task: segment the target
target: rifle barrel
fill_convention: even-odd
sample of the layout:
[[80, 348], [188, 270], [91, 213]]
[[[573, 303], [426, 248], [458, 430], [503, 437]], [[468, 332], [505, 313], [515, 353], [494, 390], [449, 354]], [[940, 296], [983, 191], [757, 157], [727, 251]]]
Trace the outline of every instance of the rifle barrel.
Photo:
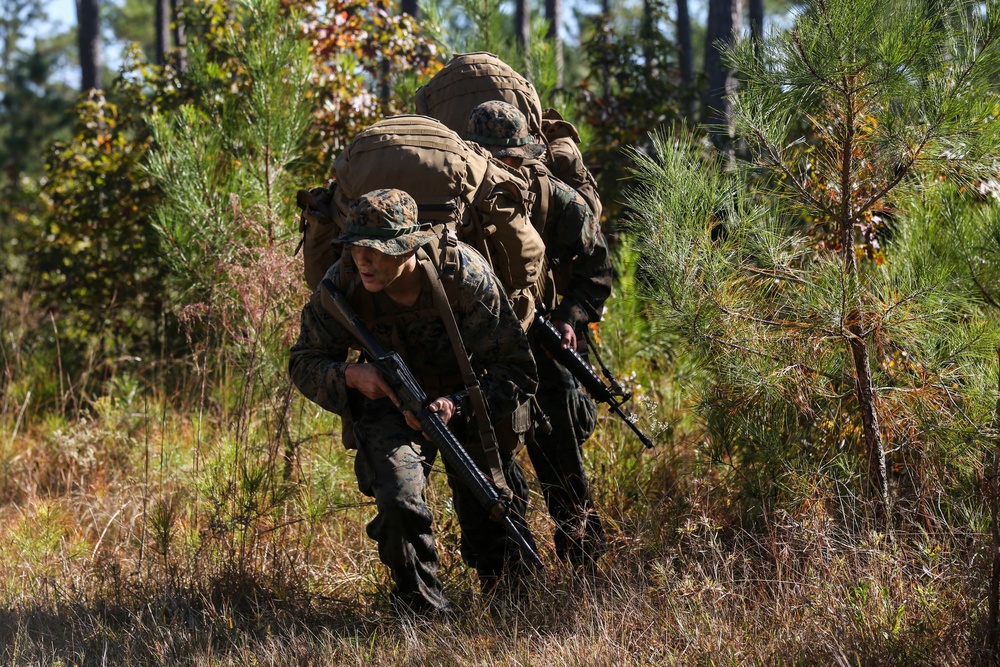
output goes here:
[[634, 424], [634, 419], [623, 412], [617, 399], [617, 395], [622, 395], [626, 401], [630, 396], [621, 389], [618, 381], [611, 376], [611, 385], [606, 385], [596, 373], [590, 364], [575, 349], [562, 347], [561, 336], [552, 324], [540, 314], [536, 314], [535, 326], [538, 327], [538, 333], [542, 346], [547, 350], [580, 382], [595, 401], [606, 403], [629, 427], [639, 438], [646, 448], [650, 449], [654, 447], [653, 441]]
[[643, 432], [639, 428], [634, 422], [632, 418], [624, 413], [618, 404], [610, 404], [614, 412], [620, 416], [621, 418], [638, 437], [647, 449], [651, 449], [655, 446], [650, 438]]
[[[485, 476], [466, 451], [459, 446], [448, 428], [440, 417], [425, 408], [416, 413], [425, 431], [441, 452], [463, 484], [470, 490], [480, 503], [492, 514], [495, 507], [499, 506], [506, 511], [506, 506]], [[523, 557], [528, 564], [536, 568], [543, 569], [544, 565], [537, 553], [506, 513], [499, 520], [508, 536], [517, 543]]]

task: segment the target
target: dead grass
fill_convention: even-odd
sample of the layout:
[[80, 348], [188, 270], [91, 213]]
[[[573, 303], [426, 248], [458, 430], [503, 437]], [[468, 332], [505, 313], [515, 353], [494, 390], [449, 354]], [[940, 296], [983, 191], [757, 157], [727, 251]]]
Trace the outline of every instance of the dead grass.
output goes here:
[[[899, 532], [894, 542], [837, 519], [836, 499], [818, 496], [744, 529], [724, 490], [707, 481], [685, 481], [680, 453], [646, 454], [624, 440], [613, 422], [603, 423], [591, 450], [599, 499], [611, 530], [612, 550], [594, 575], [575, 574], [555, 560], [540, 496], [532, 499], [532, 524], [549, 568], [527, 593], [514, 600], [484, 599], [456, 554], [457, 534], [440, 473], [431, 498], [442, 534], [443, 576], [460, 613], [448, 620], [400, 618], [388, 609], [388, 578], [362, 528], [373, 510], [354, 487], [350, 455], [331, 437], [315, 438], [300, 446], [293, 476], [285, 480], [267, 442], [235, 446], [223, 425], [203, 422], [199, 431], [184, 416], [160, 412], [155, 416], [110, 410], [51, 431], [37, 425], [6, 442], [0, 528], [0, 659], [4, 665], [658, 665], [721, 664], [964, 665], [984, 660], [979, 628], [987, 577], [983, 535], [953, 530], [939, 535]], [[306, 407], [298, 429], [332, 433], [336, 425]], [[265, 481], [248, 489], [248, 475], [259, 466]]]
[[[611, 550], [594, 574], [573, 573], [555, 558], [544, 504], [536, 491], [529, 517], [548, 569], [515, 599], [485, 599], [458, 555], [458, 534], [442, 470], [435, 474], [429, 500], [435, 512], [443, 580], [459, 613], [448, 619], [401, 618], [388, 607], [389, 578], [364, 530], [374, 508], [356, 489], [351, 454], [340, 447], [337, 420], [289, 391], [280, 364], [253, 362], [240, 381], [221, 353], [202, 351], [187, 405], [135, 371], [109, 380], [104, 396], [60, 401], [62, 405], [88, 405], [72, 419], [50, 416], [31, 402], [32, 372], [15, 337], [5, 342], [0, 408], [0, 665], [213, 665], [536, 665], [544, 667], [646, 665], [964, 665], [989, 662], [981, 631], [989, 564], [988, 535], [976, 499], [951, 504], [931, 521], [900, 515], [894, 542], [865, 527], [863, 506], [844, 486], [807, 471], [790, 472], [787, 497], [743, 507], [731, 477], [698, 459], [702, 438], [669, 380], [628, 374], [641, 426], [663, 444], [647, 453], [628, 429], [605, 413], [587, 450], [597, 503], [608, 526]], [[202, 382], [213, 368], [216, 381]]]

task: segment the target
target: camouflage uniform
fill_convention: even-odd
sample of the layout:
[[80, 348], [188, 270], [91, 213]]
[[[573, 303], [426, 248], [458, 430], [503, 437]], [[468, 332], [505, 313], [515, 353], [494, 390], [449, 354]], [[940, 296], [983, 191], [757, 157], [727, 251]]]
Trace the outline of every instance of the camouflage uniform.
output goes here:
[[[497, 157], [514, 157], [523, 159], [520, 170], [528, 179], [534, 198], [532, 221], [545, 242], [547, 259], [554, 275], [547, 301], [550, 306], [558, 300], [549, 316], [570, 324], [577, 332], [579, 341], [585, 340], [582, 333], [588, 322], [598, 322], [612, 286], [612, 267], [607, 245], [597, 217], [579, 193], [553, 176], [538, 159], [545, 152], [545, 146], [532, 142], [524, 115], [515, 107], [503, 101], [490, 101], [477, 106], [470, 116], [467, 138], [481, 144]], [[543, 351], [536, 332], [528, 331], [538, 367], [540, 382], [536, 396], [541, 409], [550, 419], [552, 430], [548, 435], [536, 431], [527, 448], [543, 490], [549, 512], [556, 524], [555, 542], [558, 555], [576, 565], [593, 561], [606, 551], [605, 534], [599, 517], [595, 510], [583, 462], [582, 446], [596, 428], [596, 406], [569, 371]], [[544, 213], [538, 204], [547, 201]]]
[[[355, 470], [360, 491], [375, 498], [379, 514], [367, 526], [367, 535], [378, 542], [379, 558], [392, 570], [394, 599], [415, 610], [446, 608], [447, 604], [436, 571], [438, 563], [431, 526], [433, 518], [425, 502], [425, 482], [437, 454], [435, 447], [407, 425], [403, 416], [388, 398], [371, 400], [346, 386], [347, 350], [357, 344], [348, 331], [322, 306], [318, 291], [302, 311], [300, 337], [291, 350], [289, 370], [294, 383], [307, 398], [328, 410], [352, 419], [356, 447]], [[370, 293], [350, 277], [349, 252], [326, 273], [348, 296], [358, 315], [384, 348], [397, 351], [431, 398], [450, 395], [460, 410], [448, 425], [479, 465], [482, 451], [467, 399], [460, 398], [464, 388], [449, 336], [431, 297], [430, 278], [420, 269], [422, 291], [412, 307], [400, 307], [383, 292]], [[454, 277], [457, 301], [452, 304], [463, 342], [482, 373], [479, 380], [493, 416], [509, 414], [536, 389], [537, 373], [528, 342], [494, 273], [482, 257], [469, 246], [458, 244], [459, 268]], [[465, 488], [449, 474], [456, 514], [462, 531], [461, 555], [477, 571], [485, 585], [520, 563], [519, 549]], [[378, 217], [415, 222], [416, 204], [400, 190], [380, 190], [360, 198], [368, 207], [353, 205], [341, 240], [347, 245], [368, 245], [390, 255], [416, 250], [433, 233], [413, 231], [390, 239], [371, 231], [380, 224]], [[527, 491], [521, 467], [507, 454], [502, 461], [507, 482], [514, 494], [514, 521], [522, 527]], [[408, 201], [401, 209], [395, 200], [401, 196]]]

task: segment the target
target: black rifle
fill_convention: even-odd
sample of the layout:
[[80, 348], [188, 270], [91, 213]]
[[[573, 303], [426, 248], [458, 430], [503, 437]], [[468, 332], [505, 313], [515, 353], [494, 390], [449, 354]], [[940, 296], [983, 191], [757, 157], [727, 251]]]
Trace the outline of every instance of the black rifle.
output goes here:
[[352, 310], [349, 304], [330, 279], [326, 278], [321, 283], [339, 313], [337, 318], [360, 343], [375, 367], [390, 386], [400, 402], [399, 409], [409, 411], [415, 415], [427, 437], [436, 445], [455, 474], [489, 513], [492, 519], [500, 523], [510, 538], [516, 542], [526, 563], [538, 569], [545, 567], [535, 549], [509, 517], [509, 507], [444, 422], [438, 414], [428, 411], [428, 397], [397, 353], [385, 350]]
[[650, 438], [640, 430], [634, 422], [634, 417], [630, 417], [622, 411], [621, 405], [631, 397], [630, 393], [624, 390], [621, 386], [606, 369], [605, 373], [611, 383], [607, 386], [586, 360], [575, 349], [562, 347], [562, 336], [548, 320], [540, 314], [536, 314], [533, 328], [543, 348], [548, 352], [574, 376], [584, 387], [590, 396], [596, 401], [606, 403], [636, 434], [647, 448], [651, 448], [655, 445]]

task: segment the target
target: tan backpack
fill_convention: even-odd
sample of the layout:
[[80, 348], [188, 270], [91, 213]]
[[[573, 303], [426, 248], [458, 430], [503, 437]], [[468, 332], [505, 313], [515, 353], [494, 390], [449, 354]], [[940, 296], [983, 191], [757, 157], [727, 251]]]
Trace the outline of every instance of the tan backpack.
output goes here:
[[519, 109], [527, 118], [530, 131], [549, 146], [548, 155], [542, 160], [555, 176], [578, 191], [600, 219], [602, 207], [594, 177], [586, 167], [578, 145], [580, 138], [577, 129], [554, 109], [542, 109], [537, 92], [532, 83], [494, 54], [482, 52], [457, 55], [425, 85], [418, 89], [416, 96], [416, 113], [436, 118], [464, 138], [471, 111], [481, 103], [494, 100], [506, 101]]
[[541, 291], [546, 272], [543, 241], [527, 217], [528, 186], [522, 177], [476, 145], [464, 141], [454, 132], [432, 118], [414, 115], [399, 115], [379, 121], [358, 134], [334, 162], [335, 189], [301, 197], [310, 208], [303, 208], [303, 243], [306, 279], [313, 288], [340, 254], [340, 249], [330, 243], [343, 227], [350, 201], [378, 188], [396, 188], [408, 192], [418, 204], [418, 220], [429, 228], [455, 230], [459, 239], [475, 247], [486, 257], [504, 286], [525, 328], [530, 324], [536, 297]]

